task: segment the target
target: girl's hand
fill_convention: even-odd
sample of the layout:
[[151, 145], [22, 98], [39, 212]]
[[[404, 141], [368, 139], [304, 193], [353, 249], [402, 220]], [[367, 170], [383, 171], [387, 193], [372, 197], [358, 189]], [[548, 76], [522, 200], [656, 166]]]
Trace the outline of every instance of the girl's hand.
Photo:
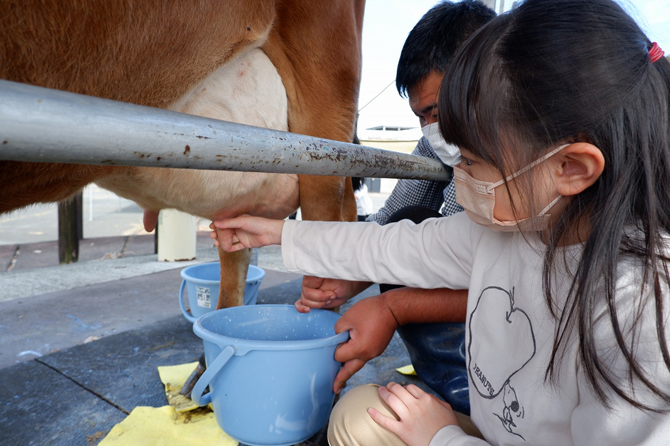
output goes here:
[[304, 276], [302, 284], [302, 290], [300, 298], [295, 304], [296, 309], [300, 312], [305, 313], [309, 312], [311, 308], [334, 308], [343, 304], [349, 299], [368, 287], [370, 283], [348, 281], [344, 280], [323, 278], [311, 276]]
[[235, 218], [219, 221], [215, 221], [209, 226], [216, 231], [210, 234], [211, 238], [215, 239], [215, 245], [221, 247], [224, 251], [233, 252], [249, 248], [254, 248], [281, 243], [281, 235], [284, 223], [284, 220], [275, 220], [258, 217], [254, 217], [247, 215], [243, 215]]
[[409, 446], [427, 446], [438, 431], [448, 425], [458, 425], [456, 417], [450, 405], [432, 395], [425, 392], [415, 385], [402, 386], [393, 382], [384, 387], [379, 387], [380, 396], [398, 416], [399, 420], [385, 416], [373, 408], [368, 409], [370, 416], [381, 426], [395, 434]]

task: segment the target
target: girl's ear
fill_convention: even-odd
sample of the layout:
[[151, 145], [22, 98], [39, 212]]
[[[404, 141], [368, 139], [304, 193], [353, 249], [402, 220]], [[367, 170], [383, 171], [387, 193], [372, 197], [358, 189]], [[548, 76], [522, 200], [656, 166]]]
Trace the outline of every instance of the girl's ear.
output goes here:
[[564, 196], [569, 196], [576, 195], [583, 191], [595, 183], [602, 173], [604, 169], [605, 163], [604, 157], [600, 149], [593, 145], [588, 143], [572, 143], [557, 154], [557, 161], [559, 164], [555, 177], [556, 185], [558, 193]]

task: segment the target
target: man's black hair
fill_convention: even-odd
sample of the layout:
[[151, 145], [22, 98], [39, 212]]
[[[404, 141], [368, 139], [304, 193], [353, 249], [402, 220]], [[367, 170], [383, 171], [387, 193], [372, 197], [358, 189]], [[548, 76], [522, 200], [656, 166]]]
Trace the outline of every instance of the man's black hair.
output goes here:
[[495, 12], [477, 0], [465, 0], [458, 3], [446, 1], [438, 4], [432, 8], [422, 17], [409, 34], [402, 49], [398, 65], [396, 79], [396, 87], [401, 96], [406, 97], [409, 89], [415, 86], [434, 70], [445, 72], [456, 51], [467, 38], [483, 25], [495, 17]]

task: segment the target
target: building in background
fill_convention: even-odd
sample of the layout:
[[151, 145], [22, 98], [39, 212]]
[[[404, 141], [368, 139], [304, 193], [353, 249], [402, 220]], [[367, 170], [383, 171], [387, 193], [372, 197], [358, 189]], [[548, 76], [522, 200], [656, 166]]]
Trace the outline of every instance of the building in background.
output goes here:
[[[381, 125], [368, 128], [358, 133], [359, 138], [362, 145], [380, 149], [411, 154], [415, 148], [418, 141], [422, 136], [420, 127], [399, 126], [385, 125]], [[378, 178], [369, 178], [366, 180], [369, 192], [374, 193], [382, 193], [387, 194], [391, 193], [397, 181], [396, 179]]]

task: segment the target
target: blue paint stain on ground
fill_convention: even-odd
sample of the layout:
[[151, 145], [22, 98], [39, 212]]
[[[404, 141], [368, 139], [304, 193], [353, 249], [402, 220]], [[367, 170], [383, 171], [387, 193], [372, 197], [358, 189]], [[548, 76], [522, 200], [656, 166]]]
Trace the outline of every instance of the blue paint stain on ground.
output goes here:
[[78, 317], [68, 313], [66, 316], [72, 320], [71, 325], [73, 331], [78, 332], [83, 332], [95, 330], [101, 328], [103, 324], [101, 322], [91, 325], [87, 324]]

